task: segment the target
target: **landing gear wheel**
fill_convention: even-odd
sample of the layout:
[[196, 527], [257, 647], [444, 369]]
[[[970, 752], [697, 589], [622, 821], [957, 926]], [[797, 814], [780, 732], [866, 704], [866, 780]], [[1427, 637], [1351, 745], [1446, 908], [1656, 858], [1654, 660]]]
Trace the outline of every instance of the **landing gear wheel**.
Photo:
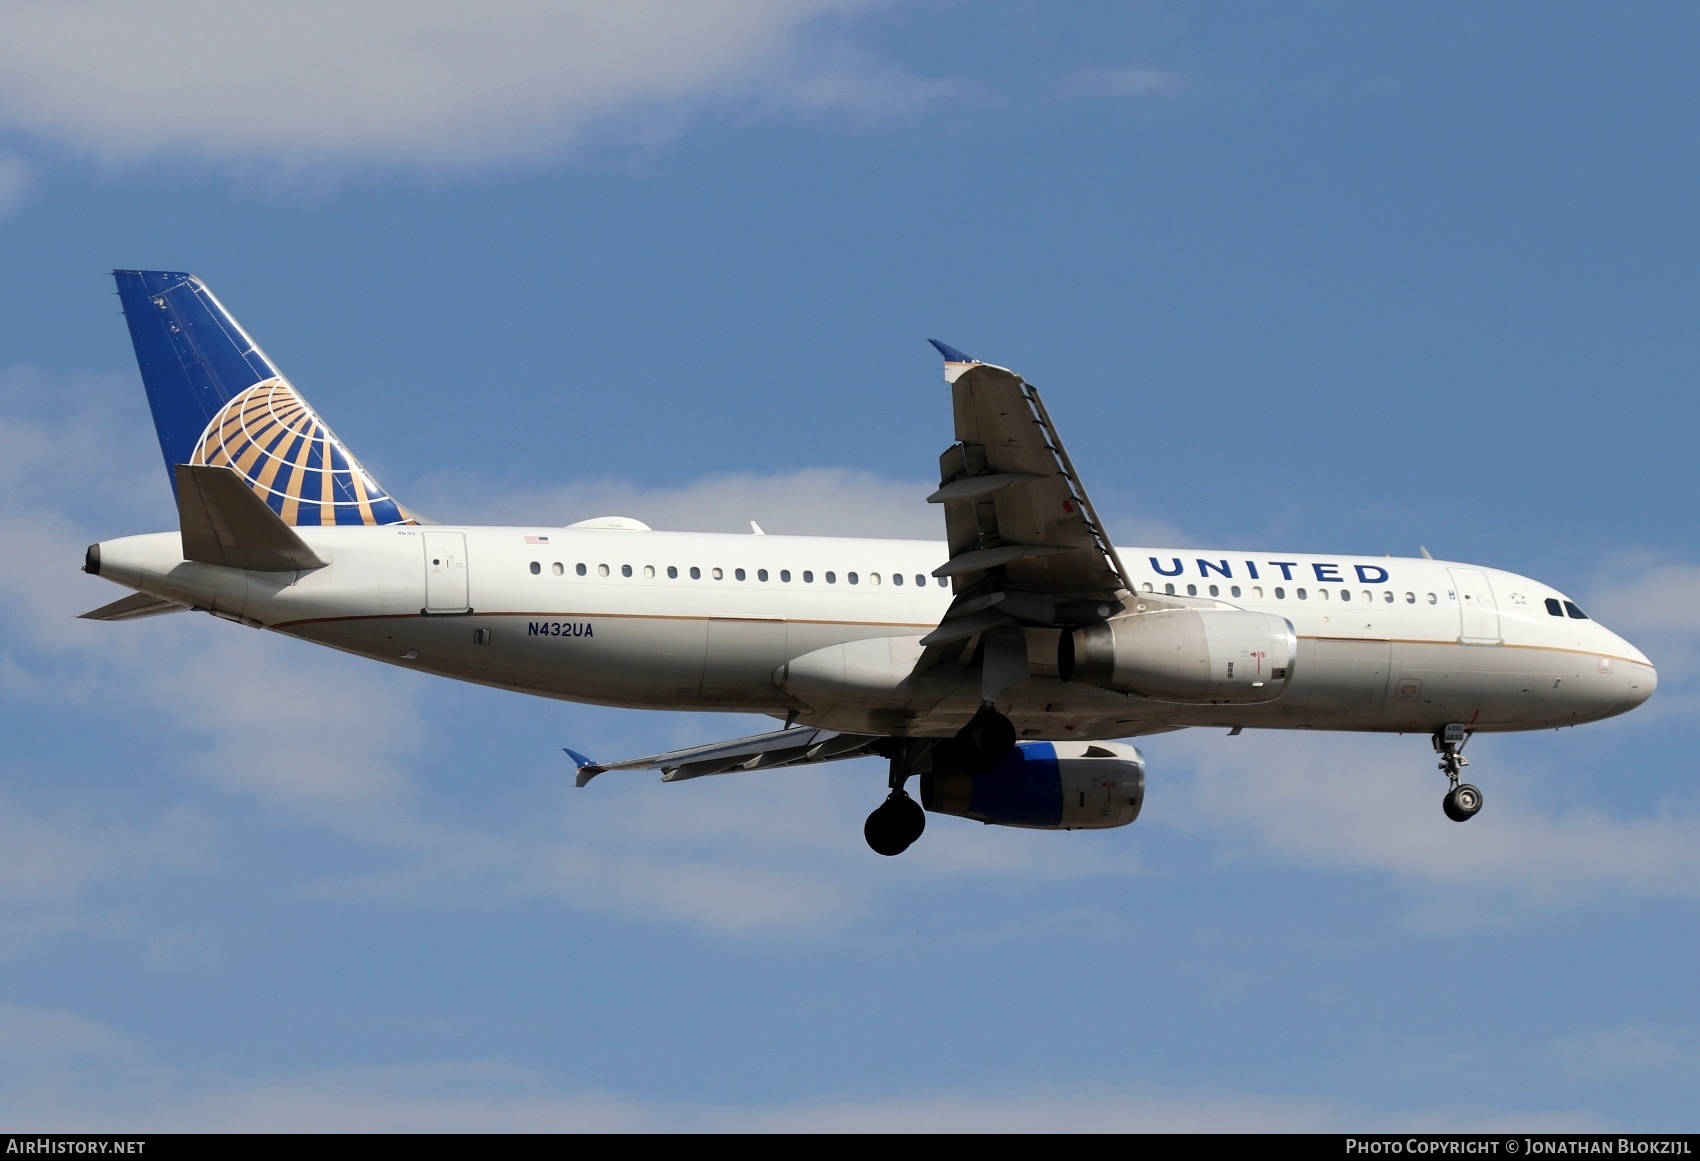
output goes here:
[[955, 737], [964, 755], [979, 769], [988, 770], [997, 765], [1015, 749], [1017, 736], [1013, 723], [1004, 715], [988, 704], [980, 709]]
[[925, 812], [903, 789], [897, 789], [867, 817], [864, 828], [864, 836], [871, 849], [884, 856], [894, 856], [902, 853], [920, 837], [925, 828]]
[[1448, 818], [1456, 822], [1467, 821], [1480, 811], [1483, 803], [1481, 792], [1472, 784], [1457, 784], [1443, 797], [1443, 809]]

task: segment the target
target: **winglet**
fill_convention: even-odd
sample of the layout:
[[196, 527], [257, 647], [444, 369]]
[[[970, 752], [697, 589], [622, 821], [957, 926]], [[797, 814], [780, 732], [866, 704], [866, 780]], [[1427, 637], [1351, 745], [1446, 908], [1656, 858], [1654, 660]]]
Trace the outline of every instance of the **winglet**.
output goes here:
[[563, 747], [563, 751], [574, 761], [578, 772], [576, 782], [577, 787], [582, 788], [595, 776], [605, 771], [605, 767], [598, 765], [586, 756], [571, 749]]
[[976, 363], [980, 361], [936, 339], [927, 340], [943, 357], [947, 362], [969, 364]]
[[942, 355], [945, 361], [944, 379], [948, 383], [953, 383], [972, 366], [978, 365], [982, 362], [936, 339], [928, 339], [929, 343]]

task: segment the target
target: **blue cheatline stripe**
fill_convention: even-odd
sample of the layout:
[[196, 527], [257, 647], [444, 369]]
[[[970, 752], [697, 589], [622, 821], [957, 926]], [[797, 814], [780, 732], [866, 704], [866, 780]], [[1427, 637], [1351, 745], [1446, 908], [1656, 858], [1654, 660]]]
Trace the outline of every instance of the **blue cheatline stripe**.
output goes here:
[[975, 776], [970, 804], [971, 815], [1006, 823], [1039, 826], [1054, 826], [1060, 822], [1063, 807], [1059, 767], [1054, 745], [1047, 742], [1020, 743], [1015, 751], [991, 771]]

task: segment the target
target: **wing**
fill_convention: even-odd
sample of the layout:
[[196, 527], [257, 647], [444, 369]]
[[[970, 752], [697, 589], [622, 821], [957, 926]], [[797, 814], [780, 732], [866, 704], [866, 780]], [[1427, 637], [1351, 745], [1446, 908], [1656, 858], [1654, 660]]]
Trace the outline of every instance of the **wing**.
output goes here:
[[577, 786], [582, 787], [598, 774], [612, 770], [661, 769], [664, 783], [736, 771], [767, 769], [860, 757], [877, 751], [876, 747], [889, 740], [884, 736], [841, 733], [823, 728], [799, 728], [772, 732], [736, 740], [683, 749], [648, 757], [613, 763], [596, 763], [573, 751], [566, 751], [578, 765]]
[[941, 485], [929, 500], [944, 507], [950, 558], [934, 575], [951, 577], [956, 597], [941, 624], [922, 640], [929, 648], [917, 668], [922, 670], [943, 661], [948, 643], [1021, 625], [1071, 627], [1114, 616], [1133, 586], [1085, 490], [1036, 389], [1012, 371], [980, 362], [933, 340], [946, 362], [945, 376], [952, 389], [956, 441], [940, 458]]

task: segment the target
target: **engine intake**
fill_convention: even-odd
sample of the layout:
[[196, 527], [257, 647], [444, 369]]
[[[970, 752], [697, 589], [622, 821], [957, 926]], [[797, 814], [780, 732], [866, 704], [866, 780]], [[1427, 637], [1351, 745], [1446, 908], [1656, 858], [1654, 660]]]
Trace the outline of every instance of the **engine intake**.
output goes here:
[[1086, 626], [1060, 635], [1058, 664], [1062, 679], [1166, 701], [1191, 704], [1250, 704], [1270, 701], [1283, 695], [1292, 678], [1298, 648], [1292, 623], [1281, 617], [1254, 611], [1181, 609], [1137, 613]]
[[979, 773], [947, 760], [920, 777], [921, 802], [925, 809], [1000, 825], [1037, 829], [1102, 829], [1128, 825], [1138, 816], [1143, 800], [1145, 777], [1144, 759], [1136, 748], [1120, 742], [1022, 742], [997, 766]]

